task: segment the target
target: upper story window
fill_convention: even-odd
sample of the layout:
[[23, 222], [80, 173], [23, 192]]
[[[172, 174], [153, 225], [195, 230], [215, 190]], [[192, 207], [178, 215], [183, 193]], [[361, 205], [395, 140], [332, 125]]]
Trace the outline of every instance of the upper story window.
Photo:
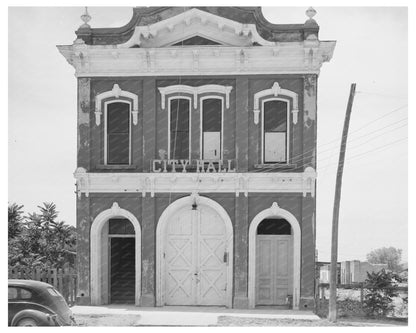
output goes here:
[[105, 118], [106, 122], [105, 127], [105, 164], [112, 165], [129, 165], [130, 163], [131, 148], [130, 137], [131, 130], [130, 113], [131, 104], [127, 102], [118, 100], [106, 103], [105, 106]]
[[114, 84], [112, 90], [106, 91], [99, 94], [95, 98], [95, 120], [96, 126], [102, 126], [101, 119], [104, 111], [104, 126], [103, 130], [104, 134], [104, 165], [131, 165], [131, 125], [138, 125], [138, 95], [121, 89], [118, 84]]
[[201, 151], [202, 159], [207, 160], [218, 160], [222, 159], [222, 129], [223, 107], [223, 99], [220, 97], [207, 97], [202, 99], [201, 122]]
[[190, 111], [191, 103], [190, 99], [184, 98], [171, 98], [169, 101], [169, 122], [170, 126], [169, 131], [169, 155], [170, 159], [178, 159], [176, 160], [186, 159], [184, 160], [190, 159]]
[[278, 82], [274, 82], [271, 88], [259, 91], [254, 94], [253, 103], [254, 122], [257, 126], [261, 118], [261, 134], [262, 138], [261, 163], [289, 163], [290, 133], [290, 122], [295, 126], [298, 122], [298, 95], [293, 91], [281, 88]]
[[288, 143], [289, 133], [289, 107], [287, 101], [277, 99], [263, 100], [263, 139], [262, 137], [263, 145], [263, 163], [287, 163], [288, 159], [289, 141]]

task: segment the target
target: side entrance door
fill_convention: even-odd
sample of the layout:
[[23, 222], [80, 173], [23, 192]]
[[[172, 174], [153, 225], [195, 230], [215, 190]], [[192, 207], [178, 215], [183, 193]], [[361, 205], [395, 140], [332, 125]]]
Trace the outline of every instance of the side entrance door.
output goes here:
[[165, 305], [226, 305], [227, 273], [228, 255], [226, 245], [226, 230], [224, 222], [218, 214], [211, 208], [199, 205], [196, 210], [187, 207], [174, 214], [168, 223], [166, 231], [164, 258], [165, 270]]
[[292, 293], [293, 267], [292, 250], [292, 239], [291, 235], [257, 235], [256, 244], [256, 305], [285, 305], [287, 302], [287, 296]]

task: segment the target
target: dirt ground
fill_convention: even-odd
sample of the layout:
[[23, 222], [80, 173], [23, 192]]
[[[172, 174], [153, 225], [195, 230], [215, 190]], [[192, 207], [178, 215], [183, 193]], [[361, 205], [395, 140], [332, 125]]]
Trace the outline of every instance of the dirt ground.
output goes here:
[[[282, 319], [245, 318], [225, 316], [219, 316], [217, 326], [221, 327], [228, 326], [240, 327], [261, 326], [295, 326], [299, 327], [324, 326], [348, 326], [363, 327], [376, 326], [380, 327], [391, 326], [406, 326], [407, 322], [388, 320], [370, 320], [349, 318], [347, 319], [341, 319], [335, 323], [331, 323], [325, 319], [317, 320], [304, 320]], [[77, 315], [76, 319], [78, 326], [90, 326], [124, 327], [143, 326], [139, 324], [140, 317], [136, 315], [125, 315], [121, 316], [111, 315]]]
[[370, 320], [340, 319], [336, 323], [332, 323], [325, 319], [315, 320], [273, 319], [248, 318], [226, 317], [219, 317], [217, 326], [300, 326], [306, 327], [317, 326], [315, 327], [324, 326], [351, 326], [364, 327], [373, 326], [371, 327], [380, 326], [407, 326], [407, 321], [406, 323], [394, 321], [384, 320]]

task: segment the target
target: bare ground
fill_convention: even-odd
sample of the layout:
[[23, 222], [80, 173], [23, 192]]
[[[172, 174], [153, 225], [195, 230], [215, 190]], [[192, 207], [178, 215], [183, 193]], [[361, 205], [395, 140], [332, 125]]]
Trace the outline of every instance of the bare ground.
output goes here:
[[339, 319], [336, 323], [332, 323], [325, 319], [315, 320], [305, 320], [283, 319], [273, 319], [251, 318], [225, 317], [219, 317], [217, 326], [298, 326], [302, 327], [321, 326], [357, 326], [361, 327], [376, 326], [406, 326], [408, 322], [400, 322], [393, 320], [371, 320], [350, 318], [346, 319]]
[[[254, 318], [246, 318], [227, 316], [219, 316], [217, 326], [224, 327], [224, 326], [235, 327], [266, 326], [292, 326], [299, 327], [340, 326], [371, 327], [400, 326], [406, 326], [407, 322], [403, 321], [387, 320], [374, 320], [358, 318], [339, 319], [336, 323], [332, 323], [325, 319], [315, 320], [274, 319]], [[77, 315], [76, 319], [78, 326], [90, 326], [125, 327], [140, 326], [140, 316], [136, 315], [123, 315], [119, 316], [115, 315], [96, 315]]]

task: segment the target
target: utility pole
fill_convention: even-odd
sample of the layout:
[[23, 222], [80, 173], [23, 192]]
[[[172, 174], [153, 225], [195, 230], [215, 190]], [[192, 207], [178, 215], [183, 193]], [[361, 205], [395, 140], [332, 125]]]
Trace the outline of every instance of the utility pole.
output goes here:
[[332, 231], [331, 254], [330, 279], [329, 315], [328, 316], [329, 321], [335, 322], [337, 318], [336, 300], [337, 282], [337, 272], [338, 250], [338, 225], [341, 193], [342, 179], [345, 157], [348, 132], [350, 119], [355, 92], [356, 84], [354, 83], [351, 85], [349, 98], [344, 123], [339, 159], [336, 182], [333, 214]]

